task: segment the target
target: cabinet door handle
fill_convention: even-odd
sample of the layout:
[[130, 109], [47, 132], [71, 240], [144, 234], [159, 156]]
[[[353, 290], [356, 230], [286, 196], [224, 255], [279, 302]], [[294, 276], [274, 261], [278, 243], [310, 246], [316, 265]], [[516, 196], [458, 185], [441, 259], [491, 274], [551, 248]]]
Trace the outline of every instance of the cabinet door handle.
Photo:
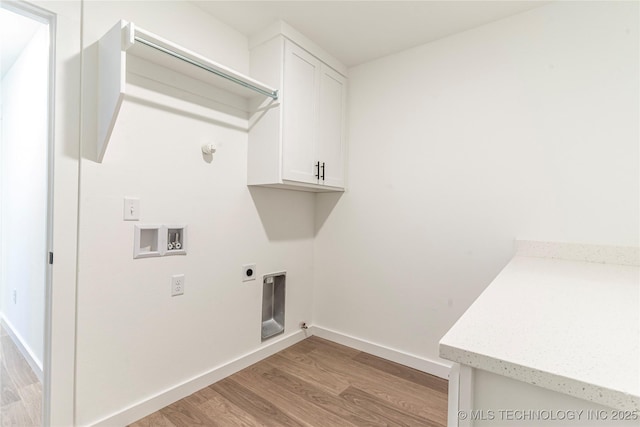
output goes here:
[[324, 182], [325, 178], [325, 164], [326, 163], [322, 162], [322, 179]]
[[315, 164], [316, 172], [315, 176], [319, 181], [320, 177], [320, 163], [319, 161]]

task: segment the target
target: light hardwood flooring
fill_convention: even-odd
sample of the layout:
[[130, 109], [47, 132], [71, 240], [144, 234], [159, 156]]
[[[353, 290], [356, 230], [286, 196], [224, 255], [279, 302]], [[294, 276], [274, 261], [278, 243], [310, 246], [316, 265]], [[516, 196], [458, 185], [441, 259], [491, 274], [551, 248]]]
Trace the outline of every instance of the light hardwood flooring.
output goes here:
[[4, 329], [0, 325], [0, 425], [25, 427], [38, 426], [42, 425], [42, 388], [41, 384], [29, 365]]
[[447, 407], [447, 381], [395, 363], [316, 337], [311, 337], [266, 359], [164, 408], [134, 423], [130, 427], [235, 426], [419, 426], [446, 427]]

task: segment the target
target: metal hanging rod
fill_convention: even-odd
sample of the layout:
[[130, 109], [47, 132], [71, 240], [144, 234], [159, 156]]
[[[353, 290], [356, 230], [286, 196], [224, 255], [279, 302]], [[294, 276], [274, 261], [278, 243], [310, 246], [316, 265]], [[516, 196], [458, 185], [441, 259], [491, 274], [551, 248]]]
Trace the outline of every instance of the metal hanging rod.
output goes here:
[[152, 48], [167, 54], [216, 75], [268, 97], [269, 97], [275, 100], [278, 99], [278, 90], [271, 91], [265, 90], [252, 84], [225, 73], [200, 62], [194, 60], [143, 38], [139, 36], [135, 35], [134, 40]]

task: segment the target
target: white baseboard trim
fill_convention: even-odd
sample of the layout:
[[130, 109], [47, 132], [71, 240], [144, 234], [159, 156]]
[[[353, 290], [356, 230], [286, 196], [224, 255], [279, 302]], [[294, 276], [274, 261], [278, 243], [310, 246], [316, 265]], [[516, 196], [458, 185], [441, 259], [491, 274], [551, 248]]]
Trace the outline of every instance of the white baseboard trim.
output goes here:
[[37, 360], [30, 347], [26, 343], [20, 334], [15, 329], [12, 324], [4, 315], [4, 313], [0, 313], [0, 323], [2, 323], [2, 327], [6, 330], [8, 335], [12, 340], [39, 380], [41, 384], [43, 384], [44, 378], [42, 363]]
[[293, 333], [256, 350], [248, 353], [220, 366], [157, 394], [145, 400], [136, 403], [123, 410], [90, 424], [94, 426], [122, 426], [130, 424], [179, 400], [197, 391], [229, 376], [278, 352], [305, 339], [309, 334], [301, 330]]
[[450, 374], [451, 366], [440, 362], [414, 355], [398, 350], [364, 340], [345, 334], [319, 326], [314, 325], [309, 327], [313, 335], [383, 358], [418, 370], [441, 378], [448, 379]]

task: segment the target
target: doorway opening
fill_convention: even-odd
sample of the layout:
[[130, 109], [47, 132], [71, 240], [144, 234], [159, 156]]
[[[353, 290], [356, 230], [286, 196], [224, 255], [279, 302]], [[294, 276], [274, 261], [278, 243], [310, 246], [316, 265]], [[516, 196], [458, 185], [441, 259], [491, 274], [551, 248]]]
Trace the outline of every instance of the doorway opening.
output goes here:
[[2, 425], [46, 425], [48, 407], [46, 403], [49, 353], [49, 301], [51, 277], [50, 259], [52, 212], [53, 78], [53, 31], [55, 23], [54, 15], [23, 2], [0, 2], [0, 9], [0, 303], [0, 420]]

